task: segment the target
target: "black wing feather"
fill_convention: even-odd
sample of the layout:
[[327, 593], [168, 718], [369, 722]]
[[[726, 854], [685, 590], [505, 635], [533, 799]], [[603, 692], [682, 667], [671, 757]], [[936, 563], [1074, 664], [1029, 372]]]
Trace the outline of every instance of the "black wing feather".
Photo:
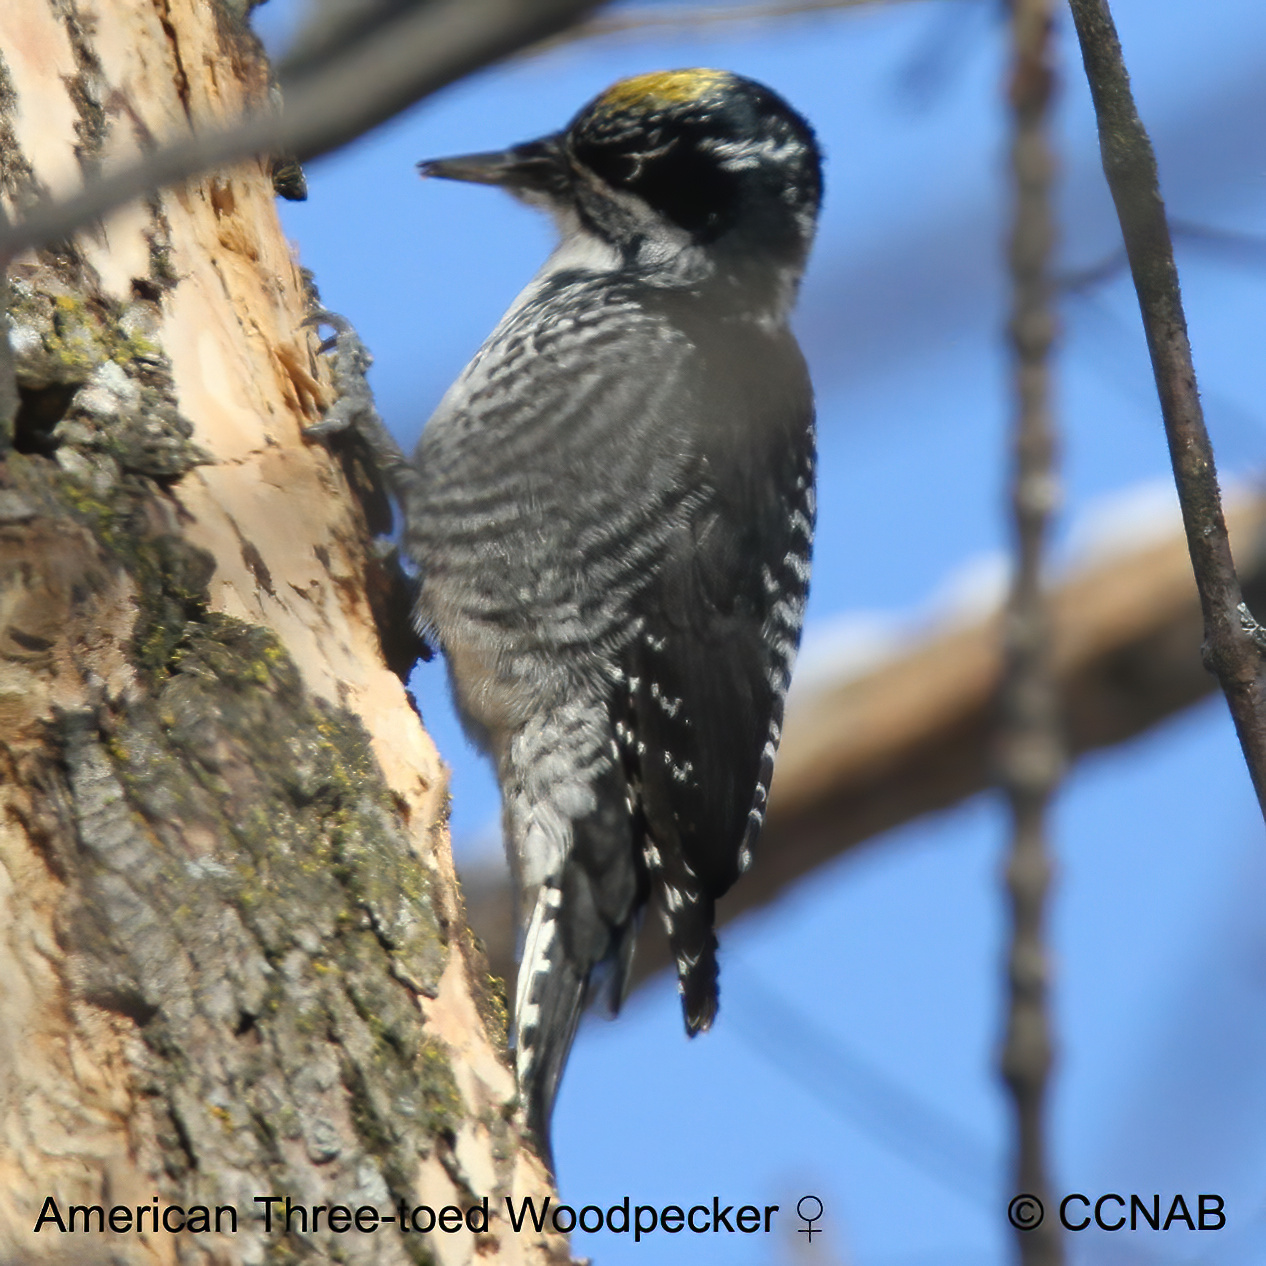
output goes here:
[[716, 373], [709, 375], [710, 395], [697, 401], [701, 441], [695, 488], [700, 489], [639, 600], [640, 633], [627, 650], [626, 667], [632, 716], [631, 742], [648, 833], [647, 857], [679, 972], [689, 1032], [709, 1027], [717, 1007], [714, 904], [744, 869], [759, 828], [782, 719], [782, 704], [805, 601], [813, 514], [813, 444], [812, 403], [802, 361], [788, 335], [772, 346], [726, 346], [728, 391], [716, 392]]

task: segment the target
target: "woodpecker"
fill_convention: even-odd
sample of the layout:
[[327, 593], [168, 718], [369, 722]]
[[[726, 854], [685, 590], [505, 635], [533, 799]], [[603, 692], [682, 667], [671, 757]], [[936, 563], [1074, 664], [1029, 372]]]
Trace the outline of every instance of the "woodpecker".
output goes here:
[[394, 482], [405, 518], [401, 545], [421, 574], [414, 622], [444, 652], [457, 708], [469, 735], [494, 760], [500, 782], [507, 850], [519, 897], [521, 951], [514, 1007], [517, 1074], [530, 1128], [549, 1164], [551, 1108], [584, 1006], [602, 990], [614, 1014], [625, 995], [641, 912], [652, 901], [663, 919], [676, 964], [687, 1033], [708, 1029], [719, 1006], [714, 903], [750, 865], [766, 802], [807, 595], [814, 519], [814, 408], [807, 370], [788, 323], [814, 233], [821, 196], [821, 157], [810, 125], [771, 89], [724, 70], [690, 69], [639, 75], [609, 87], [559, 132], [506, 150], [422, 162], [423, 175], [499, 186], [555, 218], [560, 243], [438, 405], [409, 466], [394, 460]]

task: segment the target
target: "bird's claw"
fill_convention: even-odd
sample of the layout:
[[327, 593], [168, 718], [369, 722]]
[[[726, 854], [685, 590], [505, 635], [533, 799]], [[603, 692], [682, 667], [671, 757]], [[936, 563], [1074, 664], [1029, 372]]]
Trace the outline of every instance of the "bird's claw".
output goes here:
[[337, 398], [321, 420], [303, 429], [305, 437], [325, 443], [331, 436], [351, 431], [361, 431], [374, 424], [381, 425], [366, 375], [373, 362], [373, 358], [350, 322], [341, 315], [325, 310], [310, 313], [301, 323], [303, 327], [315, 329], [326, 325], [334, 330], [334, 334], [320, 343], [318, 353], [330, 356], [330, 367]]

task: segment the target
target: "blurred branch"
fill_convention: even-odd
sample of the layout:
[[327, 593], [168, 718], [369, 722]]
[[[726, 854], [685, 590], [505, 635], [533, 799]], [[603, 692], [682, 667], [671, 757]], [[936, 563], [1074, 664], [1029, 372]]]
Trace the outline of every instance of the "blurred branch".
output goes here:
[[1123, 247], [1112, 251], [1093, 263], [1060, 271], [1055, 278], [1056, 289], [1065, 294], [1083, 294], [1114, 278], [1128, 266], [1128, 258]]
[[[803, 679], [793, 687], [764, 831], [751, 873], [720, 902], [720, 923], [767, 905], [809, 874], [877, 835], [963, 801], [992, 785], [992, 742], [1001, 672], [1001, 614], [995, 611], [970, 624], [940, 629], [871, 671]], [[1204, 698], [1216, 685], [1201, 661], [1202, 617], [1184, 539], [1177, 533], [1158, 543], [1116, 550], [1112, 558], [1065, 577], [1050, 593], [1052, 662], [1062, 713], [1066, 751], [1071, 757], [1123, 742]], [[462, 875], [470, 918], [498, 975], [514, 978], [514, 925], [504, 865]], [[1249, 602], [1266, 604], [1266, 497], [1233, 504], [1229, 516]], [[635, 965], [635, 977], [642, 979], [670, 963], [657, 925], [649, 921]]]
[[[1224, 256], [1235, 256], [1253, 266], [1266, 262], [1266, 236], [1222, 229], [1197, 222], [1171, 219], [1169, 225], [1173, 240], [1204, 248]], [[1089, 291], [1128, 269], [1130, 259], [1123, 244], [1092, 264], [1062, 270], [1056, 277], [1057, 288], [1063, 292], [1075, 294]]]
[[1226, 256], [1236, 256], [1242, 261], [1259, 266], [1266, 262], [1266, 235], [1227, 229], [1188, 220], [1170, 219], [1169, 224], [1172, 235], [1175, 241], [1198, 245]]
[[334, 150], [446, 85], [517, 50], [550, 36], [598, 5], [594, 0], [432, 0], [428, 3], [385, 6], [383, 20], [357, 30], [358, 37], [332, 52], [330, 36], [307, 46], [293, 73], [283, 67], [278, 79], [285, 105], [259, 109], [226, 128], [209, 127], [178, 139], [165, 141], [138, 161], [93, 181], [64, 200], [46, 198], [25, 209], [22, 218], [0, 229], [0, 262], [25, 249], [64, 237], [124, 203], [207, 170], [233, 164], [256, 155], [284, 153], [302, 162]]
[[[1016, 1137], [1015, 1192], [1031, 1195], [1050, 1207], [1047, 1173], [1046, 1093], [1052, 1059], [1045, 921], [1051, 869], [1047, 825], [1049, 806], [1062, 774], [1063, 756], [1057, 692], [1051, 660], [1051, 622], [1043, 575], [1050, 518], [1057, 499], [1056, 438], [1051, 406], [1049, 358], [1055, 331], [1051, 261], [1054, 231], [1050, 197], [1054, 174], [1049, 113], [1054, 86], [1051, 0], [1015, 0], [1011, 7], [1012, 62], [1009, 89], [1013, 118], [1011, 157], [1015, 207], [1009, 254], [1012, 286], [1010, 333], [1014, 356], [1013, 500], [1015, 568], [1004, 620], [1004, 667], [1000, 703], [998, 776], [1012, 815], [1012, 837], [1006, 872], [1011, 918], [1011, 939], [1007, 957], [1008, 1015], [1000, 1068], [1014, 1103]], [[1017, 1227], [1017, 1246], [1023, 1266], [1057, 1266], [1064, 1260], [1058, 1220], [1038, 1218], [1037, 1223]]]
[[943, 1186], [991, 1212], [996, 1208], [995, 1173], [997, 1168], [991, 1146], [967, 1127], [862, 1055], [817, 1014], [803, 1011], [789, 1002], [785, 991], [769, 988], [747, 965], [728, 959], [725, 968], [726, 977], [743, 1004], [729, 1007], [728, 1022], [782, 1077], [789, 1078], [824, 1105]]
[[1266, 813], [1266, 660], [1253, 639], [1259, 628], [1244, 606], [1225, 525], [1214, 460], [1200, 402], [1168, 225], [1159, 188], [1155, 155], [1133, 99], [1117, 33], [1106, 0], [1070, 0], [1098, 122], [1102, 161], [1121, 225], [1151, 357], [1190, 554], [1203, 609], [1206, 665], [1217, 677], [1226, 696], [1260, 804]]
[[722, 5], [688, 5], [675, 8], [659, 8], [652, 12], [625, 13], [587, 19], [566, 32], [548, 41], [549, 45], [585, 39], [615, 36], [687, 32], [715, 26], [768, 21], [864, 7], [905, 3], [910, 0], [764, 0], [754, 0], [749, 3]]

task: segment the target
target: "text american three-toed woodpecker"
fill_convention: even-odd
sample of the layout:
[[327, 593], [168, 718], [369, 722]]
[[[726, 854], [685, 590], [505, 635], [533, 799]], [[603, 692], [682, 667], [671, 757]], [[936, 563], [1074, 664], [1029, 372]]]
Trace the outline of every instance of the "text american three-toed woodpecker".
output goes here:
[[498, 185], [553, 214], [562, 240], [440, 403], [407, 464], [372, 413], [350, 401], [322, 430], [355, 421], [374, 446], [404, 511], [403, 548], [421, 574], [414, 621], [444, 649], [457, 708], [469, 734], [496, 762], [506, 841], [519, 901], [521, 953], [514, 1007], [517, 1073], [531, 1126], [548, 1160], [552, 1106], [584, 1004], [602, 981], [613, 1011], [624, 997], [641, 910], [653, 900], [668, 930], [689, 1034], [710, 1027], [719, 1005], [713, 904], [749, 865], [763, 816], [806, 601], [814, 520], [814, 410], [805, 364], [787, 323], [815, 229], [821, 193], [820, 155], [809, 125], [769, 88], [728, 72], [696, 69], [643, 75], [617, 83], [584, 108], [562, 132], [506, 150], [420, 164], [425, 175]]

